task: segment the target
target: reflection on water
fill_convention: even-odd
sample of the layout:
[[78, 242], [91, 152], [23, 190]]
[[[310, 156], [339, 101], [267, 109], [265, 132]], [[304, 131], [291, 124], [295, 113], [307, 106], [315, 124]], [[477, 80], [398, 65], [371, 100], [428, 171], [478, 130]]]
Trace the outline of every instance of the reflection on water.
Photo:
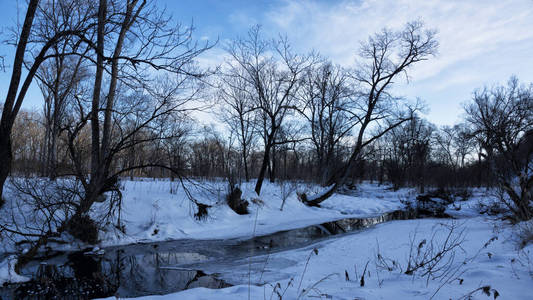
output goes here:
[[[415, 211], [396, 211], [371, 218], [350, 218], [292, 230], [283, 231], [264, 236], [242, 239], [212, 240], [184, 240], [147, 244], [141, 244], [106, 248], [104, 255], [94, 256], [83, 252], [65, 253], [52, 258], [37, 260], [28, 264], [22, 271], [23, 275], [33, 278], [30, 282], [19, 284], [11, 284], [0, 288], [0, 299], [85, 299], [114, 296], [123, 297], [132, 297], [157, 294], [165, 294], [196, 287], [221, 288], [236, 284], [247, 284], [246, 270], [260, 270], [272, 273], [270, 278], [276, 278], [275, 270], [266, 270], [261, 260], [256, 261], [254, 257], [270, 253], [303, 247], [328, 238], [334, 235], [352, 232], [392, 220], [412, 219], [418, 217]], [[281, 259], [277, 262], [270, 262], [281, 267], [297, 263]], [[252, 281], [257, 285], [265, 282], [262, 274]], [[241, 268], [248, 263], [248, 268]]]
[[195, 287], [220, 288], [229, 286], [225, 282], [203, 272], [195, 270], [179, 270], [162, 268], [162, 266], [196, 262], [207, 258], [196, 253], [183, 253], [155, 252], [132, 255], [121, 249], [114, 249], [101, 256], [92, 256], [86, 255], [82, 252], [77, 252], [47, 260], [46, 262], [29, 264], [23, 271], [24, 275], [31, 276], [32, 280], [26, 283], [9, 285], [0, 290], [0, 299], [88, 299], [106, 297], [115, 295], [119, 297], [131, 297], [155, 294], [165, 294]]
[[8, 287], [1, 295], [8, 299], [87, 299], [112, 295], [114, 290], [116, 290], [118, 282], [116, 275], [116, 266], [108, 266], [113, 268], [113, 271], [106, 273], [103, 268], [105, 266], [97, 260], [90, 257], [85, 257], [80, 252], [68, 255], [69, 263], [62, 265], [55, 265], [43, 263], [29, 267], [24, 273], [28, 272], [32, 272], [34, 279], [29, 282]]

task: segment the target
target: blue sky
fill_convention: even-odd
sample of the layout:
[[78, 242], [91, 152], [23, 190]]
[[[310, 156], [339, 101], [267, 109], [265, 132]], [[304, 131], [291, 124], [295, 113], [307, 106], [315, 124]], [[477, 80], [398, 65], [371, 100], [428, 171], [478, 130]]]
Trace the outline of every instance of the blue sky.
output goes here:
[[[287, 34], [294, 48], [306, 53], [313, 48], [340, 65], [352, 66], [360, 41], [384, 27], [399, 28], [407, 21], [421, 18], [428, 27], [437, 29], [440, 48], [437, 57], [420, 64], [410, 71], [410, 82], [397, 82], [394, 93], [410, 98], [421, 97], [430, 108], [426, 118], [439, 125], [451, 125], [461, 118], [461, 104], [470, 99], [472, 91], [477, 88], [506, 82], [511, 75], [517, 75], [522, 82], [533, 82], [533, 0], [471, 0], [467, 1], [437, 0], [419, 1], [397, 0], [315, 0], [302, 1], [276, 0], [271, 1], [261, 0], [248, 1], [234, 0], [155, 0], [161, 7], [166, 6], [168, 13], [184, 23], [194, 22], [197, 39], [219, 40], [219, 46], [201, 57], [201, 64], [211, 65], [223, 62], [224, 52], [221, 47], [228, 40], [243, 34], [254, 24], [261, 24], [266, 35]], [[15, 24], [17, 12], [17, 1], [23, 9], [25, 0], [1, 0], [0, 24], [3, 28]], [[24, 103], [26, 108], [39, 108], [42, 98], [38, 89], [33, 87]], [[0, 98], [4, 99], [10, 74], [8, 69], [0, 74]], [[1, 45], [0, 54], [6, 55], [6, 63], [10, 65], [14, 50]]]

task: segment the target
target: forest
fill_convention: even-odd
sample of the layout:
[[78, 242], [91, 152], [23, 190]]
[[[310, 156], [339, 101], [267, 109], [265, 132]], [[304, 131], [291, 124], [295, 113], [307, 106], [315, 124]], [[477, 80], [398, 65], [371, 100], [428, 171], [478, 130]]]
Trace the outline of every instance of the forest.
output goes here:
[[[423, 62], [430, 63], [439, 53], [439, 31], [416, 18], [396, 28], [384, 28], [362, 40], [352, 64], [340, 65], [313, 49], [298, 52], [286, 35], [269, 36], [261, 25], [252, 25], [235, 39], [198, 40], [194, 26], [176, 20], [153, 0], [28, 0], [20, 22], [10, 33], [6, 42], [14, 53], [12, 61], [2, 60], [10, 79], [0, 110], [0, 299], [75, 299], [167, 295], [168, 299], [359, 299], [393, 299], [405, 283], [413, 281], [413, 294], [404, 291], [399, 298], [442, 299], [528, 299], [533, 281], [533, 86], [515, 76], [500, 79], [503, 83], [474, 87], [454, 125], [436, 125], [426, 117], [427, 100], [405, 98], [394, 88], [399, 82], [410, 81], [413, 68]], [[39, 87], [43, 107], [31, 109], [24, 106], [31, 85]], [[215, 65], [200, 64], [201, 58], [214, 49], [223, 49], [224, 58]], [[507, 263], [504, 283], [494, 274]], [[141, 289], [127, 281], [150, 282]]]

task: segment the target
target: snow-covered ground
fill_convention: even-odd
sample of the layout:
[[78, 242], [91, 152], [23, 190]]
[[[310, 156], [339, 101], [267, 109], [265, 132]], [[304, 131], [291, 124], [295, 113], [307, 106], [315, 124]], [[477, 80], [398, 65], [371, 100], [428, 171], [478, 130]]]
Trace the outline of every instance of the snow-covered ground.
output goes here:
[[17, 261], [16, 256], [12, 255], [0, 262], [0, 288], [4, 283], [8, 282], [12, 283], [19, 282], [23, 282], [29, 280], [29, 278], [22, 276], [18, 275], [15, 271], [15, 265]]
[[[210, 205], [208, 217], [202, 221], [194, 218], [195, 209], [181, 183], [162, 179], [136, 179], [121, 181], [123, 198], [121, 217], [126, 233], [120, 231], [112, 224], [108, 224], [100, 234], [99, 247], [145, 242], [152, 242], [183, 239], [208, 239], [241, 238], [263, 235], [349, 217], [361, 217], [374, 216], [402, 208], [399, 198], [414, 197], [414, 193], [407, 189], [396, 192], [387, 191], [386, 186], [379, 187], [372, 184], [363, 184], [359, 190], [355, 192], [356, 197], [336, 194], [324, 203], [324, 208], [307, 207], [298, 200], [296, 192], [320, 193], [320, 187], [309, 184], [276, 184], [265, 182], [260, 196], [254, 193], [254, 182], [242, 183], [243, 198], [250, 202], [249, 215], [238, 215], [225, 204], [225, 196], [227, 192], [227, 183], [223, 181], [202, 181], [186, 182], [185, 186], [190, 194], [199, 202]], [[15, 230], [24, 230], [25, 226], [32, 228], [30, 233], [39, 233], [39, 220], [42, 216], [33, 205], [30, 197], [26, 203], [17, 200], [21, 197], [8, 180], [5, 196], [8, 201], [0, 211], [0, 222]], [[15, 264], [13, 256], [7, 257], [7, 253], [15, 254], [25, 251], [25, 246], [15, 246], [23, 238], [5, 231], [0, 238], [0, 259], [2, 266], [1, 280], [16, 282], [9, 267]], [[74, 250], [87, 248], [89, 245], [74, 240], [69, 236], [64, 234], [62, 238], [69, 243], [47, 245], [58, 250]], [[103, 204], [96, 203], [93, 212], [95, 218], [108, 208]], [[45, 186], [47, 179], [34, 179]], [[285, 203], [280, 211], [284, 197]]]
[[[508, 223], [479, 213], [481, 203], [487, 204], [493, 200], [481, 190], [475, 190], [470, 200], [457, 204], [445, 211], [458, 219], [426, 219], [388, 222], [360, 232], [326, 240], [301, 249], [285, 251], [232, 263], [227, 269], [216, 270], [216, 266], [204, 271], [221, 273], [222, 278], [238, 285], [220, 290], [196, 288], [169, 295], [146, 297], [142, 299], [279, 299], [278, 293], [284, 299], [310, 298], [339, 299], [430, 299], [458, 299], [473, 291], [473, 299], [489, 299], [485, 292], [493, 298], [496, 291], [501, 299], [530, 299], [533, 292], [533, 245], [520, 249], [516, 229]], [[320, 188], [314, 185], [298, 184], [294, 186], [265, 183], [260, 197], [253, 193], [253, 183], [243, 184], [243, 197], [251, 202], [249, 215], [238, 215], [225, 204], [226, 184], [222, 182], [204, 182], [188, 183], [189, 192], [200, 202], [211, 205], [207, 219], [198, 221], [193, 217], [194, 209], [179, 183], [162, 180], [123, 180], [122, 221], [125, 227], [125, 233], [118, 231], [110, 224], [100, 236], [100, 247], [122, 244], [183, 239], [219, 239], [256, 236], [351, 217], [370, 217], [403, 208], [406, 202], [415, 200], [416, 192], [410, 189], [391, 191], [388, 187], [367, 183], [358, 185], [358, 189], [347, 194], [336, 194], [324, 202], [321, 208], [304, 206], [298, 199], [295, 192], [320, 193]], [[433, 246], [431, 253], [435, 256], [453, 224], [456, 236], [462, 241], [458, 247], [440, 256], [444, 257], [431, 274], [424, 275], [424, 266], [410, 275], [404, 274], [408, 267], [409, 253], [422, 253]], [[4, 251], [22, 251], [13, 246], [13, 241], [4, 238], [2, 244]], [[71, 243], [57, 247], [69, 249], [83, 248], [88, 245]], [[252, 282], [265, 282], [259, 286], [246, 284], [248, 276]], [[361, 278], [366, 265], [365, 285], [361, 287]], [[95, 207], [94, 214], [105, 207]], [[286, 202], [280, 211], [285, 193]], [[10, 208], [9, 202], [4, 209]]]
[[[143, 242], [149, 242], [182, 239], [214, 239], [256, 236], [351, 217], [363, 217], [374, 216], [400, 209], [404, 206], [399, 200], [409, 198], [413, 200], [416, 194], [410, 188], [394, 192], [388, 190], [386, 186], [378, 186], [374, 184], [362, 184], [359, 190], [350, 196], [338, 194], [323, 202], [323, 208], [309, 207], [299, 201], [296, 192], [319, 193], [320, 187], [307, 184], [283, 185], [265, 182], [260, 197], [254, 191], [254, 183], [242, 183], [243, 198], [250, 201], [249, 215], [238, 215], [225, 204], [225, 196], [227, 192], [227, 182], [202, 181], [188, 182], [185, 185], [192, 196], [198, 201], [212, 206], [208, 211], [208, 217], [204, 220], [198, 220], [194, 218], [195, 209], [180, 183], [167, 180], [138, 179], [122, 181], [123, 198], [121, 218], [125, 233], [118, 230], [111, 223], [100, 232], [100, 247]], [[29, 221], [26, 213], [22, 214], [15, 203], [7, 203], [3, 209], [6, 213], [0, 214], [0, 218], [7, 218], [4, 224], [12, 222], [10, 207], [15, 207], [14, 213], [19, 220], [19, 226]], [[0, 252], [16, 252], [22, 249], [15, 249], [13, 242], [18, 238], [13, 235], [13, 240], [5, 239], [0, 248]], [[67, 245], [55, 245], [57, 249], [70, 250], [88, 247], [70, 240]], [[94, 215], [107, 211], [106, 203], [96, 203], [93, 210]], [[282, 211], [281, 209], [284, 193], [286, 198]], [[16, 199], [9, 196], [9, 187], [7, 199]]]
[[[224, 271], [220, 278], [251, 276], [252, 282], [261, 276], [266, 283], [261, 286], [242, 284], [220, 290], [197, 288], [162, 296], [151, 296], [139, 298], [144, 300], [153, 299], [279, 299], [278, 294], [284, 299], [493, 299], [496, 292], [500, 299], [530, 299], [533, 292], [533, 244], [519, 250], [513, 229], [509, 225], [488, 217], [474, 217], [464, 220], [448, 220], [426, 219], [389, 222], [361, 232], [296, 250], [286, 251], [254, 258], [250, 264], [261, 265], [259, 270], [251, 266], [252, 273], [247, 273], [250, 266], [244, 259], [239, 266]], [[413, 275], [405, 275], [410, 250], [417, 251], [421, 241], [426, 240], [421, 251], [430, 245], [432, 235], [435, 248], [443, 243], [451, 225], [456, 226], [457, 237], [464, 238], [459, 247], [451, 253], [444, 255], [443, 263], [436, 268], [434, 276], [443, 276], [435, 279], [424, 276], [424, 270], [415, 271]], [[387, 270], [384, 264], [380, 264], [378, 254], [387, 261], [392, 270]], [[366, 266], [365, 285], [361, 287], [361, 277]], [[280, 280], [269, 280], [277, 277], [285, 277]], [[410, 244], [414, 238], [414, 249]]]
[[[179, 183], [164, 181], [125, 181], [124, 188], [123, 221], [126, 227], [126, 235], [118, 235], [113, 229], [101, 237], [103, 246], [121, 243], [155, 241], [179, 239], [210, 239], [243, 237], [255, 235], [262, 235], [283, 230], [293, 229], [349, 217], [361, 217], [374, 216], [399, 209], [403, 207], [399, 197], [414, 197], [414, 193], [407, 189], [396, 192], [389, 191], [383, 187], [371, 184], [365, 184], [355, 193], [357, 197], [336, 194], [323, 203], [323, 208], [309, 207], [298, 201], [296, 191], [314, 192], [319, 190], [317, 186], [300, 184], [295, 187], [286, 186], [265, 182], [260, 196], [254, 193], [254, 183], [244, 183], [241, 187], [243, 191], [243, 198], [250, 201], [249, 215], [238, 215], [225, 204], [226, 183], [201, 182], [199, 187], [188, 186], [193, 195], [200, 202], [212, 205], [206, 220], [199, 221], [192, 217], [194, 210]], [[283, 201], [282, 188], [293, 192], [288, 193], [283, 209], [280, 210]], [[172, 187], [174, 194], [170, 193]]]

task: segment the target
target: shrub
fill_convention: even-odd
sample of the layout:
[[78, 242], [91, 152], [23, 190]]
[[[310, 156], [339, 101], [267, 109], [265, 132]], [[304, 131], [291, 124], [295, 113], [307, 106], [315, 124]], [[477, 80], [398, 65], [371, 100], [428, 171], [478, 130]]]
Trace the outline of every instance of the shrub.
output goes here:
[[96, 244], [98, 241], [98, 233], [99, 229], [95, 221], [93, 221], [90, 217], [86, 215], [80, 216], [76, 214], [71, 218], [68, 222], [67, 232], [71, 234], [74, 237], [80, 240], [89, 244]]
[[526, 221], [519, 224], [518, 227], [518, 234], [520, 245], [522, 248], [533, 242], [533, 221], [529, 220], [531, 221]]
[[238, 214], [241, 215], [249, 214], [248, 207], [249, 203], [245, 200], [241, 199], [242, 193], [242, 192], [239, 187], [235, 186], [231, 186], [228, 194], [226, 198], [227, 203], [230, 208]]
[[467, 188], [463, 188], [455, 191], [454, 195], [457, 200], [462, 201], [467, 201], [470, 197], [471, 199], [472, 194], [471, 190], [470, 190]]
[[207, 218], [208, 214], [208, 208], [212, 207], [211, 206], [206, 204], [198, 203], [196, 203], [198, 210], [194, 215], [194, 217], [198, 220], [203, 220]]

